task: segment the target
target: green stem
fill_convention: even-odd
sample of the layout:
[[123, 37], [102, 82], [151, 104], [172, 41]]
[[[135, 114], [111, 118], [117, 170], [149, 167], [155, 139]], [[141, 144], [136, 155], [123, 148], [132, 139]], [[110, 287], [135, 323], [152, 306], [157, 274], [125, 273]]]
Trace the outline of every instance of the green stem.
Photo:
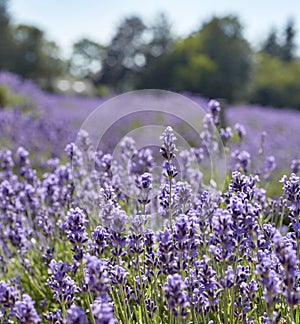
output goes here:
[[122, 318], [122, 323], [129, 323], [128, 320], [127, 315], [124, 314], [121, 301], [118, 293], [115, 294], [117, 297], [116, 296], [117, 300], [119, 306], [120, 314]]
[[66, 317], [66, 309], [65, 302], [64, 302], [61, 304], [62, 308], [62, 318], [65, 319]]
[[230, 323], [233, 324], [234, 324], [234, 288], [231, 288], [231, 303], [230, 307], [231, 305], [230, 319]]
[[[138, 272], [141, 288], [143, 297], [145, 296], [145, 295], [142, 279], [140, 265], [139, 258], [137, 254], [137, 262]], [[148, 316], [145, 300], [145, 299], [146, 298], [142, 298], [142, 304], [143, 312], [145, 315], [145, 323], [148, 324], [148, 318], [149, 320]]]
[[95, 319], [93, 315], [91, 307], [92, 301], [92, 297], [90, 292], [87, 292], [87, 299], [88, 305], [90, 316], [91, 323], [93, 324], [97, 323], [95, 321]]

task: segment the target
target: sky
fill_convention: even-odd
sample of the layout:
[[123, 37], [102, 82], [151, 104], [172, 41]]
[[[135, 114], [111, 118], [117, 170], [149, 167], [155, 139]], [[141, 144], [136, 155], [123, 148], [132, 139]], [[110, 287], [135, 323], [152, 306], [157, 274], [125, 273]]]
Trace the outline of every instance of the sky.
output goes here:
[[164, 12], [170, 20], [175, 36], [185, 36], [198, 29], [202, 24], [214, 15], [220, 15], [233, 14], [238, 15], [244, 28], [244, 34], [253, 46], [258, 46], [266, 36], [272, 27], [282, 30], [289, 18], [293, 18], [298, 29], [297, 42], [300, 49], [300, 0], [294, 0], [217, 0], [116, 0], [10, 0], [10, 13], [15, 24], [25, 23], [35, 25], [44, 31], [49, 39], [56, 41], [66, 56], [70, 51], [73, 43], [83, 37], [87, 37], [102, 44], [106, 45], [114, 34], [119, 23], [125, 16], [134, 15], [139, 15], [146, 23], [150, 23], [159, 13]]

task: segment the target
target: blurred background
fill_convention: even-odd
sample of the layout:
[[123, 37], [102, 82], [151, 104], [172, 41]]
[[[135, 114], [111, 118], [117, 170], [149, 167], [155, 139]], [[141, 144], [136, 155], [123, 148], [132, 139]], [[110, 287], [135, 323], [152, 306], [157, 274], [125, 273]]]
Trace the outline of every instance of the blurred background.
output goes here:
[[[214, 1], [172, 0], [144, 2], [135, 0], [127, 1], [116, 0], [112, 1], [89, 0], [85, 1], [29, 0], [0, 0], [0, 70], [9, 71], [25, 79], [31, 79], [47, 92], [86, 96], [109, 96], [131, 90], [147, 88], [158, 88], [201, 95], [206, 98], [220, 98], [228, 104], [254, 103], [269, 106], [300, 109], [300, 67], [299, 50], [300, 36], [298, 32], [300, 17], [300, 1], [242, 1], [226, 0]], [[0, 92], [0, 107], [4, 99]]]

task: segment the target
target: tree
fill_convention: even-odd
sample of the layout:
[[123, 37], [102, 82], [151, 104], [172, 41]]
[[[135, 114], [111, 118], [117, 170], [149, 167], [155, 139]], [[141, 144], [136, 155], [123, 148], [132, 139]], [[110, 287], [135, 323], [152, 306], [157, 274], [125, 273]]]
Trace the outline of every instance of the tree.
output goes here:
[[278, 43], [277, 31], [273, 27], [268, 36], [264, 42], [262, 46], [262, 51], [271, 56], [281, 58], [282, 54], [282, 48], [279, 42]]
[[288, 62], [276, 57], [263, 53], [258, 53], [256, 60], [255, 72], [249, 86], [249, 96], [248, 100], [252, 103], [259, 103], [265, 105], [269, 105], [277, 107], [291, 107], [300, 108], [300, 81], [299, 77], [300, 69], [300, 61], [296, 60]]
[[124, 19], [118, 28], [116, 33], [106, 50], [106, 54], [103, 60], [101, 76], [97, 81], [97, 83], [105, 84], [113, 88], [118, 91], [134, 88], [136, 75], [141, 72], [146, 62], [145, 56], [143, 51], [144, 47], [144, 43], [143, 34], [146, 29], [146, 27], [139, 17], [134, 16]]
[[210, 59], [216, 66], [215, 70], [210, 76], [210, 82], [213, 86], [203, 92], [199, 89], [205, 95], [212, 97], [219, 97], [227, 99], [231, 101], [237, 98], [240, 93], [242, 93], [250, 75], [252, 59], [250, 46], [242, 34], [242, 27], [237, 17], [233, 16], [227, 16], [222, 18], [215, 17], [203, 25], [197, 37], [199, 40], [199, 51]]
[[0, 69], [10, 69], [11, 66], [10, 55], [12, 48], [11, 33], [10, 18], [8, 12], [8, 0], [0, 0]]
[[146, 63], [144, 67], [143, 72], [138, 78], [137, 87], [140, 88], [165, 88], [169, 84], [170, 76], [170, 70], [172, 62], [172, 57], [169, 55], [172, 53], [174, 46], [174, 37], [172, 33], [170, 22], [165, 14], [161, 13], [154, 20], [154, 21], [147, 30], [149, 41], [145, 42], [143, 52], [145, 56], [145, 61]]
[[276, 57], [287, 62], [291, 61], [295, 59], [295, 53], [296, 47], [295, 40], [296, 32], [294, 24], [294, 21], [290, 19], [287, 23], [282, 37], [278, 39], [277, 33], [276, 29], [272, 28], [267, 38], [263, 43], [262, 47], [262, 51], [267, 54], [271, 56]]
[[208, 22], [204, 24], [200, 30], [183, 39], [178, 39], [172, 43], [172, 51], [168, 52], [157, 60], [154, 64], [148, 64], [146, 71], [151, 71], [144, 76], [145, 80], [143, 84], [149, 87], [161, 88], [179, 91], [187, 91], [198, 92], [205, 96], [211, 97], [224, 98], [232, 101], [238, 97], [243, 92], [249, 78], [252, 62], [252, 52], [250, 46], [243, 36], [241, 24], [236, 17], [229, 16], [221, 18], [213, 18]]
[[146, 54], [147, 56], [147, 63], [153, 59], [155, 59], [167, 53], [170, 53], [173, 47], [173, 37], [171, 29], [171, 25], [166, 15], [161, 12], [155, 19], [152, 25], [149, 27], [148, 31], [150, 35], [150, 41], [147, 45], [148, 49]]
[[89, 77], [93, 79], [97, 75], [100, 73], [102, 66], [102, 61], [104, 57], [105, 48], [99, 44], [87, 38], [83, 38], [74, 44], [72, 54], [69, 63], [69, 69], [72, 74], [78, 77], [83, 78]]
[[296, 33], [293, 20], [289, 20], [287, 24], [285, 29], [284, 42], [282, 46], [282, 59], [286, 61], [292, 61], [295, 57], [295, 52], [296, 48], [295, 39]]
[[190, 92], [206, 94], [210, 93], [210, 89], [214, 89], [213, 79], [210, 77], [216, 73], [217, 66], [215, 62], [205, 54], [195, 49], [196, 42], [192, 37], [176, 44], [175, 56], [177, 56], [176, 63], [174, 66], [174, 71], [172, 77], [172, 86], [174, 90], [185, 91], [190, 91]]
[[43, 31], [35, 27], [26, 25], [20, 25], [15, 27], [13, 35], [14, 35], [15, 51], [11, 56], [14, 61], [14, 66], [12, 70], [25, 78], [30, 78], [36, 80], [43, 80], [46, 84], [46, 86], [50, 86], [49, 81], [50, 83], [51, 78], [57, 76], [62, 73], [64, 66], [62, 61], [60, 58], [60, 54], [58, 46], [53, 42], [47, 40], [44, 35]]

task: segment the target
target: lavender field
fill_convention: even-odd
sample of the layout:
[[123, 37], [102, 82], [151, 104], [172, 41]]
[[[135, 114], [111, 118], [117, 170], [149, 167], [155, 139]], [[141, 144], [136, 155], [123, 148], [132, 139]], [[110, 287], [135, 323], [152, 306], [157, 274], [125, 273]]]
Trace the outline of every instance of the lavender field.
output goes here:
[[[202, 107], [203, 125], [199, 136], [175, 117], [149, 116], [145, 114], [129, 115], [114, 124], [101, 143], [101, 148], [94, 147], [88, 133], [79, 129], [91, 113], [98, 107], [108, 102], [110, 98], [67, 97], [45, 93], [30, 81], [22, 80], [15, 75], [2, 72], [0, 78], [0, 323], [66, 323], [70, 324], [155, 323], [181, 324], [196, 323], [300, 323], [300, 248], [300, 188], [299, 181], [300, 159], [299, 147], [300, 129], [300, 111], [256, 106], [237, 106], [224, 108], [225, 125], [221, 125], [221, 108], [218, 102], [191, 95], [186, 96]], [[164, 128], [157, 138], [160, 147], [136, 147], [137, 143], [126, 135], [133, 129], [156, 123]], [[211, 156], [219, 156], [221, 150], [226, 158], [223, 183], [217, 186], [221, 172], [208, 175]], [[187, 139], [188, 147], [181, 151], [176, 132]], [[118, 160], [112, 152], [117, 143], [119, 147]], [[148, 98], [144, 97], [139, 104], [144, 106]]]

